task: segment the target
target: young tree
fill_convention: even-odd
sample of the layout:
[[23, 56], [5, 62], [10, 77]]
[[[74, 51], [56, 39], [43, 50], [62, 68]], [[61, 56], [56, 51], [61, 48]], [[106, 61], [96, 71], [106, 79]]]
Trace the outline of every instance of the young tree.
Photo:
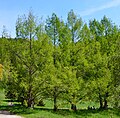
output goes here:
[[58, 100], [61, 94], [63, 89], [62, 88], [61, 73], [60, 75], [61, 70], [61, 66], [59, 61], [60, 57], [60, 52], [61, 54], [59, 45], [60, 39], [59, 32], [61, 24], [60, 20], [59, 19], [56, 14], [53, 13], [51, 18], [48, 18], [46, 21], [46, 25], [45, 27], [47, 35], [48, 35], [53, 43], [53, 64], [51, 64], [52, 69], [50, 75], [48, 74], [49, 75], [48, 79], [49, 77], [49, 81], [50, 83], [46, 85], [49, 86], [50, 89], [48, 90], [47, 88], [47, 93], [45, 93], [49, 95], [48, 96], [52, 97], [54, 102], [54, 110], [55, 112], [58, 108], [57, 102], [57, 98]]
[[[49, 47], [50, 46], [49, 43], [48, 38], [44, 33], [40, 38], [42, 39], [37, 40], [36, 37], [38, 38], [38, 33], [37, 31], [41, 31], [39, 29], [40, 27], [39, 23], [38, 25], [36, 19], [32, 12], [30, 11], [27, 17], [25, 14], [23, 17], [19, 17], [16, 23], [16, 35], [18, 44], [20, 49], [18, 49], [17, 45], [15, 45], [13, 50], [10, 51], [16, 56], [18, 60], [23, 66], [19, 65], [18, 69], [21, 69], [20, 76], [21, 74], [21, 81], [23, 84], [23, 89], [21, 90], [25, 90], [26, 93], [25, 96], [24, 96], [27, 101], [27, 105], [28, 107], [32, 107], [32, 105], [34, 102], [36, 95], [38, 95], [40, 89], [38, 89], [38, 86], [41, 86], [42, 80], [41, 76], [41, 72], [44, 71], [43, 66], [45, 60], [42, 59], [48, 55], [49, 55], [49, 51], [47, 50], [50, 48], [43, 49], [47, 46]], [[22, 42], [20, 39], [20, 38], [24, 39]], [[36, 83], [40, 83], [36, 85], [35, 85]], [[16, 47], [16, 52], [15, 50]], [[45, 47], [43, 47], [44, 45]]]

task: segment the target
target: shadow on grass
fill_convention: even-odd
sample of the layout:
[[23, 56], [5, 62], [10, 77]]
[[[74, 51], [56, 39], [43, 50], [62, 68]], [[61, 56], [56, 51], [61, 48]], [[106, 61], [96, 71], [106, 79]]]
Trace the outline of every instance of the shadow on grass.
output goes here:
[[82, 117], [87, 116], [85, 117], [90, 116], [93, 114], [101, 112], [97, 109], [95, 110], [89, 110], [85, 109], [74, 111], [67, 109], [60, 109], [56, 112], [53, 111], [54, 113], [59, 114], [65, 116], [72, 115], [77, 118], [77, 117], [81, 117], [80, 116]]
[[80, 109], [76, 111], [74, 111], [67, 109], [58, 109], [55, 113], [55, 111], [52, 110], [54, 109], [40, 108], [34, 108], [34, 110], [39, 112], [41, 110], [53, 113], [54, 114], [62, 115], [63, 116], [67, 116], [71, 115], [77, 118], [79, 118], [81, 116], [82, 117], [86, 117], [94, 115], [92, 114], [97, 114], [106, 115], [106, 116], [110, 114], [114, 114], [118, 116], [120, 116], [120, 112], [119, 111], [120, 109], [114, 109], [110, 108], [106, 110], [94, 109], [96, 110], [81, 109], [83, 110]]
[[73, 116], [77, 118], [79, 117], [83, 117], [86, 116], [84, 117], [92, 116], [92, 114], [98, 114], [98, 113], [103, 115], [114, 114], [118, 116], [120, 116], [120, 109], [114, 109], [110, 108], [106, 110], [94, 109], [96, 110], [88, 110], [86, 109], [74, 111], [67, 109], [57, 109], [59, 110], [55, 112], [55, 111], [52, 110], [54, 109], [42, 108], [38, 108], [30, 109], [24, 106], [18, 105], [20, 104], [16, 104], [13, 106], [6, 106], [8, 105], [4, 106], [0, 106], [0, 110], [2, 111], [6, 110], [4, 111], [8, 111], [13, 114], [24, 114], [22, 115], [29, 114], [35, 114], [41, 111], [51, 112], [51, 113], [60, 115], [65, 116], [73, 115]]

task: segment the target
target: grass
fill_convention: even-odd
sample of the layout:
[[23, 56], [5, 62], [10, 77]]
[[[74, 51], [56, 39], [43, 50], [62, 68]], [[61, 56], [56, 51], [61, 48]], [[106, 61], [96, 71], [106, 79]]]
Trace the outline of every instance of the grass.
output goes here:
[[13, 113], [23, 116], [25, 118], [120, 118], [120, 113], [118, 109], [112, 109], [104, 110], [104, 111], [96, 109], [97, 110], [86, 110], [88, 109], [79, 110], [75, 112], [68, 109], [60, 109], [56, 112], [55, 113], [52, 109], [42, 108], [28, 109], [22, 106], [18, 105], [14, 106], [11, 106], [13, 107], [7, 106], [0, 106], [0, 109], [3, 110], [7, 110]]
[[[45, 107], [36, 107], [33, 109], [29, 109], [18, 104], [15, 104], [15, 106], [8, 106], [8, 101], [3, 99], [5, 98], [4, 97], [3, 90], [0, 90], [0, 110], [6, 110], [11, 112], [11, 113], [19, 115], [24, 117], [25, 118], [120, 118], [120, 109], [114, 109], [110, 108], [106, 110], [98, 110], [100, 109], [92, 110], [87, 110], [87, 106], [89, 105], [90, 106], [96, 106], [99, 104], [92, 102], [83, 102], [77, 105], [79, 106], [76, 107], [81, 108], [79, 109], [75, 112], [69, 109], [71, 107], [67, 104], [59, 104], [60, 109], [56, 112], [54, 112], [52, 108], [53, 104], [52, 101], [48, 100], [45, 101]], [[65, 106], [64, 108], [62, 107]]]

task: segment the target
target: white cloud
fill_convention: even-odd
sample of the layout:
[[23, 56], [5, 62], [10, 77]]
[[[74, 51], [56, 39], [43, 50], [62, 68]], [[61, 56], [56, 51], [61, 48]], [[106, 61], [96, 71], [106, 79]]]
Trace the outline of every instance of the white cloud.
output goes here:
[[109, 2], [100, 6], [94, 8], [88, 9], [79, 13], [81, 14], [79, 15], [83, 16], [87, 16], [99, 11], [103, 11], [102, 10], [114, 7], [120, 6], [120, 0], [113, 0]]

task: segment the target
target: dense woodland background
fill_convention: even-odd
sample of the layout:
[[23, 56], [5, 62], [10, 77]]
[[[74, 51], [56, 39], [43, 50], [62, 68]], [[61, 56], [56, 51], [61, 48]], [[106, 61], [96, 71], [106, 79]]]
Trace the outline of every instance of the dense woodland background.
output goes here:
[[65, 102], [71, 105], [71, 109], [77, 110], [77, 105], [82, 101], [88, 101], [99, 102], [99, 109], [107, 109], [109, 106], [119, 108], [120, 106], [120, 28], [113, 23], [110, 19], [105, 16], [99, 21], [95, 20], [90, 20], [88, 24], [84, 23], [80, 17], [79, 17], [71, 10], [68, 14], [67, 20], [65, 21], [57, 16], [54, 12], [52, 16], [47, 18], [44, 23], [41, 18], [40, 20], [30, 11], [28, 15], [19, 16], [16, 22], [16, 38], [9, 38], [5, 28], [3, 28], [2, 35], [0, 39], [0, 62], [1, 70], [2, 74], [0, 74], [1, 81], [0, 82], [0, 86], [5, 89], [6, 98], [14, 99], [19, 101], [22, 105], [26, 105], [28, 107], [34, 107], [35, 104], [41, 104], [45, 99], [49, 99], [53, 101], [55, 112], [59, 107], [59, 101]]

